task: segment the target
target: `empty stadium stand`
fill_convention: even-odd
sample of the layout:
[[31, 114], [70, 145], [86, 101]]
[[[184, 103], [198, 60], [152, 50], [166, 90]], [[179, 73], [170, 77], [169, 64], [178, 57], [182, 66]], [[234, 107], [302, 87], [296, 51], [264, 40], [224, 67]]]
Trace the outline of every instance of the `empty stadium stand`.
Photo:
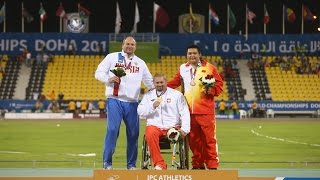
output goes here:
[[17, 59], [8, 57], [10, 58], [4, 58], [4, 62], [3, 64], [1, 63], [4, 67], [5, 76], [2, 76], [0, 87], [0, 99], [12, 99], [12, 98], [14, 95], [16, 85], [19, 72], [20, 68], [20, 63]]
[[46, 73], [47, 65], [40, 65], [35, 63], [32, 65], [30, 77], [27, 88], [26, 89], [26, 100], [33, 99], [33, 93], [35, 92], [41, 94], [44, 82], [45, 75]]
[[45, 76], [43, 89], [42, 91], [45, 95], [53, 90], [58, 93], [61, 92], [64, 94], [64, 99], [67, 100], [73, 99], [82, 100], [92, 100], [105, 99], [105, 86], [94, 78], [94, 74], [97, 67], [100, 62], [103, 58], [102, 56], [88, 55], [55, 55], [53, 63], [49, 63]]

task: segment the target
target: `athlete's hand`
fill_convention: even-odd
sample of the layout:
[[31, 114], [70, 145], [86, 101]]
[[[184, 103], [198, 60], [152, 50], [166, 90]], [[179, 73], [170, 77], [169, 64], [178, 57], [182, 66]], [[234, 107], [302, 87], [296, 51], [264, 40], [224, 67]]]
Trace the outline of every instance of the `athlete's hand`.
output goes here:
[[159, 106], [161, 102], [157, 100], [153, 103], [153, 108], [155, 109]]
[[112, 76], [114, 77], [110, 77], [108, 80], [109, 83], [114, 83], [115, 82], [120, 83], [120, 78], [117, 76]]

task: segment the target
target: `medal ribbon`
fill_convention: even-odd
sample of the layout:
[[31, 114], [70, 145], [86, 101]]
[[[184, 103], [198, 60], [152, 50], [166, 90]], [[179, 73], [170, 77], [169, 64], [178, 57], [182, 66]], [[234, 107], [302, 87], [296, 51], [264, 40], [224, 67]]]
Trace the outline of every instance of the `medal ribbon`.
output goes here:
[[126, 56], [125, 58], [124, 56], [124, 62], [125, 70], [129, 69], [130, 71], [131, 67], [131, 60], [128, 64], [127, 66]]
[[158, 91], [156, 89], [156, 95], [157, 97], [161, 97], [166, 91], [162, 91], [158, 96]]
[[195, 76], [197, 69], [196, 70], [195, 68], [193, 73], [193, 69], [191, 66], [190, 71], [191, 82], [192, 81], [194, 81]]

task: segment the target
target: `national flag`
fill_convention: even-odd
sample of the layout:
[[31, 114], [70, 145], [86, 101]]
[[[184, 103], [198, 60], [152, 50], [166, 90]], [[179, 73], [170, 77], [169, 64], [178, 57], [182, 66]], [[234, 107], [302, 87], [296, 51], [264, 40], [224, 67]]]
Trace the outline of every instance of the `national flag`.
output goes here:
[[5, 16], [5, 4], [4, 4], [1, 9], [0, 12], [0, 22], [1, 24], [4, 20]]
[[246, 14], [247, 18], [251, 25], [253, 23], [253, 19], [256, 18], [256, 14], [247, 8], [247, 10]]
[[66, 13], [62, 5], [62, 2], [56, 11], [56, 16], [60, 17], [61, 18], [66, 18]]
[[42, 3], [40, 6], [39, 13], [41, 22], [43, 22], [47, 19], [47, 15], [45, 10], [43, 6], [42, 7]]
[[79, 4], [78, 5], [78, 12], [81, 19], [84, 18], [88, 17], [91, 13], [91, 11], [90, 11], [86, 8], [82, 6]]
[[219, 25], [219, 18], [217, 14], [214, 10], [212, 5], [210, 3], [209, 6], [209, 15], [210, 19], [215, 23], [213, 24]]
[[229, 16], [229, 23], [232, 30], [236, 25], [236, 18], [232, 10], [231, 9], [230, 7]]
[[303, 16], [304, 20], [309, 20], [310, 21], [314, 19], [314, 15], [313, 14], [307, 6], [303, 5]]
[[287, 8], [285, 7], [286, 18], [288, 22], [292, 23], [296, 20], [296, 16], [294, 12], [291, 8]]
[[263, 22], [264, 24], [268, 24], [270, 20], [270, 17], [266, 8], [264, 8], [264, 15]]
[[25, 18], [28, 23], [32, 22], [34, 19], [34, 18], [24, 7], [22, 11], [22, 16]]
[[154, 4], [154, 8], [155, 24], [160, 27], [163, 28], [164, 28], [169, 24], [170, 20], [169, 16], [165, 9], [164, 8], [160, 6], [155, 3]]

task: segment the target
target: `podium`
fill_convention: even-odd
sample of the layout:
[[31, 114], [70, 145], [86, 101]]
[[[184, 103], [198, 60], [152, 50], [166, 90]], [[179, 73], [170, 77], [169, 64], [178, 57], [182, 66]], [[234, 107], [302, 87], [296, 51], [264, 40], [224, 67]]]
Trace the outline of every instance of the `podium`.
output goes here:
[[208, 180], [238, 180], [238, 170], [160, 170], [162, 171], [156, 170], [94, 170], [93, 180]]

